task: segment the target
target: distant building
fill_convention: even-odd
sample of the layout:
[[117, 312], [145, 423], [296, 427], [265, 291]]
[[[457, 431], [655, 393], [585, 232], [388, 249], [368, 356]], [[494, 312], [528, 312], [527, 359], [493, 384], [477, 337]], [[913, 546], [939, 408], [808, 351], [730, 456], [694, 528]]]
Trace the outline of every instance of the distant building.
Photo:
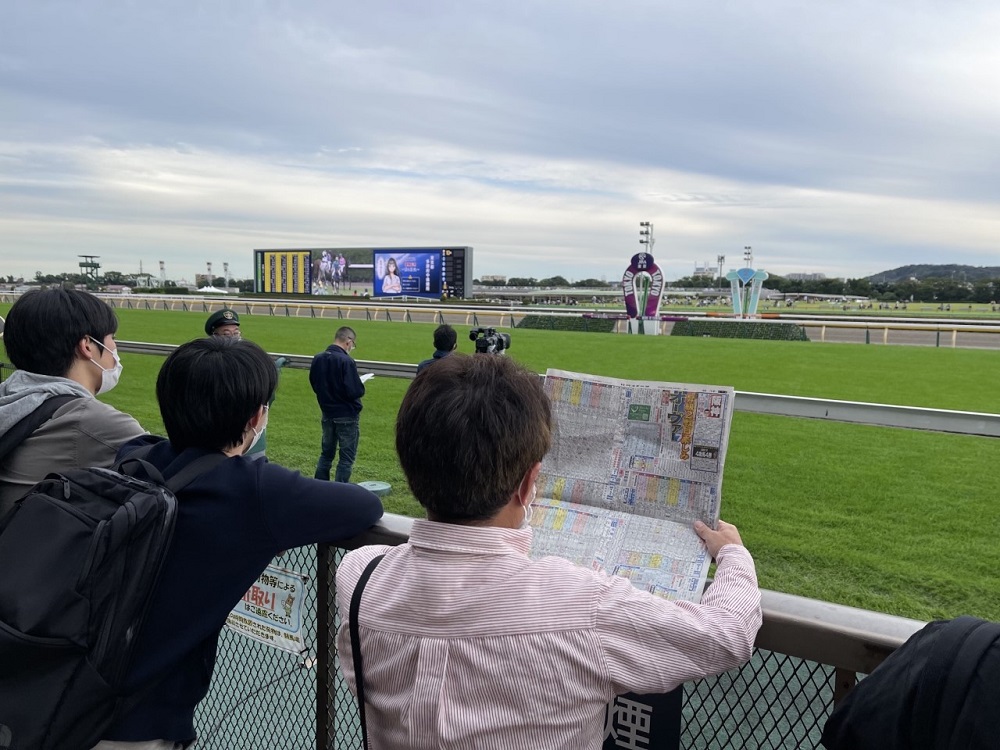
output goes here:
[[822, 273], [790, 273], [785, 277], [790, 280], [801, 281], [818, 281], [825, 280], [827, 277]]
[[505, 275], [484, 275], [480, 277], [480, 281], [484, 283], [506, 284], [507, 278]]
[[704, 276], [715, 277], [718, 273], [718, 267], [716, 266], [705, 263], [699, 264], [695, 264], [693, 276]]

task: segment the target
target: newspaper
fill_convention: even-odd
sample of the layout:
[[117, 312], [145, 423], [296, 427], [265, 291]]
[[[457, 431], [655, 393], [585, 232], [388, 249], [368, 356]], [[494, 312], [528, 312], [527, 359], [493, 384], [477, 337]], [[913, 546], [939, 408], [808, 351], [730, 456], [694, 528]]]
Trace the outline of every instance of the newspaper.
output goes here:
[[691, 526], [698, 519], [715, 528], [718, 522], [722, 478], [735, 395], [731, 387], [621, 380], [549, 369], [543, 384], [553, 406], [555, 430], [552, 448], [543, 461], [531, 522], [534, 532], [532, 556], [557, 555], [587, 567], [626, 577], [637, 587], [668, 599], [699, 601], [712, 559]]

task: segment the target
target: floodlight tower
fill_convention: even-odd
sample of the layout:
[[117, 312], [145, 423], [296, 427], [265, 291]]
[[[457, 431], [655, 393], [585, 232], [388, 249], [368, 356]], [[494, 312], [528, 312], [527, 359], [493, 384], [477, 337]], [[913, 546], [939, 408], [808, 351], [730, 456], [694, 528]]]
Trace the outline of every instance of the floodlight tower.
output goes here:
[[654, 234], [654, 227], [653, 223], [647, 221], [639, 222], [640, 230], [639, 229], [640, 238], [639, 243], [647, 246], [648, 252], [652, 254], [655, 241]]
[[751, 246], [744, 246], [744, 259], [748, 268], [752, 267], [753, 255]]
[[159, 261], [160, 283], [160, 287], [165, 289], [166, 285], [166, 281], [165, 262], [161, 260]]
[[223, 263], [224, 275], [227, 288], [231, 286], [230, 279], [229, 269], [229, 265], [228, 261]]
[[719, 270], [718, 276], [719, 282], [719, 289], [721, 292], [722, 284], [722, 273], [723, 267], [725, 263], [725, 255], [717, 255], [717, 263]]
[[206, 286], [213, 287], [214, 285], [213, 281], [214, 281], [212, 273], [212, 261], [206, 262], [207, 272], [207, 281]]

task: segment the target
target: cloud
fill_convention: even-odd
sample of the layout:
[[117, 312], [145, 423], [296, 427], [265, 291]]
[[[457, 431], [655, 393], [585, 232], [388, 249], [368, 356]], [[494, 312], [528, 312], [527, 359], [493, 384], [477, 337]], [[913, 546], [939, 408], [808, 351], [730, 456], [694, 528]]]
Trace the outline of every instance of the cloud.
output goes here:
[[105, 269], [130, 270], [165, 258], [178, 277], [200, 272], [207, 260], [230, 262], [233, 274], [249, 276], [253, 247], [468, 244], [476, 248], [475, 273], [616, 277], [638, 247], [637, 221], [655, 222], [658, 263], [676, 277], [723, 253], [734, 263], [750, 243], [759, 264], [776, 273], [811, 271], [858, 277], [915, 261], [991, 264], [1000, 186], [999, 52], [1000, 12], [985, 2], [804, 5], [788, 2], [685, 4], [632, 0], [614, 5], [585, 0], [527, 3], [375, 2], [356, 7], [314, 2], [73, 3], [41, 1], [9, 8], [0, 35], [0, 242], [0, 274], [71, 271], [77, 253], [100, 254]]

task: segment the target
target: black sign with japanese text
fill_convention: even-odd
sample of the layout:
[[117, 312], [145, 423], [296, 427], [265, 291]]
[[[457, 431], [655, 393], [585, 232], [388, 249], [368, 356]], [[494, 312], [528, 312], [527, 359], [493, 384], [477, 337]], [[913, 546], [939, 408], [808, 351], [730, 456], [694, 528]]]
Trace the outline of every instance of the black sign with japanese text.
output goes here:
[[623, 748], [630, 750], [678, 750], [680, 745], [681, 710], [683, 691], [683, 685], [668, 693], [640, 695], [630, 693], [619, 696], [607, 707], [604, 736], [603, 750], [616, 750]]

